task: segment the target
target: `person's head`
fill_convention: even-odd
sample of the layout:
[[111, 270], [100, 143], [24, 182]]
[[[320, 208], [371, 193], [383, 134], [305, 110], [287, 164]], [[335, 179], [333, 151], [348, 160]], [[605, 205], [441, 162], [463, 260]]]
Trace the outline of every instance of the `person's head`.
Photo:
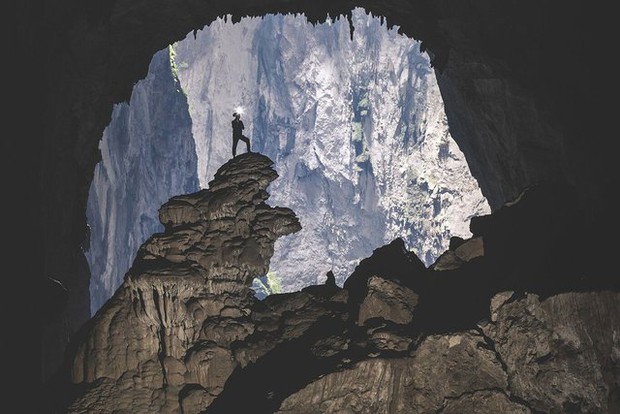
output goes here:
[[236, 112], [233, 113], [233, 118], [234, 116], [237, 120], [238, 119], [240, 118], [240, 114]]

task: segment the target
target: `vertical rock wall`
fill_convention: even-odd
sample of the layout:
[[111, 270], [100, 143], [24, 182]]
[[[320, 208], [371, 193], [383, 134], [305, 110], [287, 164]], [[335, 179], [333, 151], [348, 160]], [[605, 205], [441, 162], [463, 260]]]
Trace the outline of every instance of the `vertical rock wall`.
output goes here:
[[192, 133], [192, 121], [187, 110], [187, 101], [176, 76], [174, 63], [167, 48], [159, 52], [153, 57], [147, 77], [136, 84], [129, 102], [116, 105], [112, 115], [111, 124], [105, 129], [100, 146], [102, 159], [96, 167], [88, 199], [87, 214], [90, 231], [90, 246], [86, 253], [91, 273], [91, 310], [93, 314], [100, 308], [122, 282], [123, 276], [130, 267], [139, 246], [152, 234], [162, 229], [157, 216], [159, 206], [174, 195], [189, 193], [198, 190], [197, 160]]

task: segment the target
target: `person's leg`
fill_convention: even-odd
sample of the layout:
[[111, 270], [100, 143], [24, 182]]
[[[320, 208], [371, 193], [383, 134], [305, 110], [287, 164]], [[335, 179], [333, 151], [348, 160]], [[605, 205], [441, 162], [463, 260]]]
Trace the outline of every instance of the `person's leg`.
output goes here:
[[233, 144], [232, 151], [233, 159], [236, 155], [236, 150], [239, 139], [238, 137], [233, 137]]
[[247, 151], [248, 152], [250, 152], [250, 143], [249, 138], [245, 136], [241, 136], [240, 139], [244, 141], [246, 143]]

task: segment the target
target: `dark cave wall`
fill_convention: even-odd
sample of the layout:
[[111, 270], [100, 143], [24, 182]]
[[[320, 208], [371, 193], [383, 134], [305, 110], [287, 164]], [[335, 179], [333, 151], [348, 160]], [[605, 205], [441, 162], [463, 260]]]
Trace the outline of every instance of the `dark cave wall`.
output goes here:
[[[44, 274], [62, 280], [69, 293], [69, 301], [62, 314], [44, 328], [44, 377], [48, 378], [60, 364], [63, 348], [73, 333], [89, 316], [88, 270], [82, 252], [84, 241], [88, 239], [85, 215], [86, 199], [95, 164], [99, 160], [98, 141], [110, 118], [113, 103], [128, 99], [134, 83], [146, 74], [151, 57], [158, 50], [225, 14], [233, 14], [235, 18], [272, 12], [303, 12], [313, 21], [346, 13], [355, 6], [362, 6], [375, 14], [386, 16], [388, 23], [400, 25], [403, 33], [422, 40], [434, 59], [452, 133], [469, 161], [472, 170], [493, 207], [497, 208], [527, 185], [545, 179], [567, 181], [590, 198], [599, 198], [591, 208], [599, 212], [609, 208], [604, 196], [605, 181], [594, 179], [608, 176], [609, 163], [597, 148], [601, 138], [584, 126], [593, 109], [592, 69], [588, 61], [574, 59], [574, 53], [592, 43], [592, 34], [582, 28], [587, 16], [581, 2], [563, 2], [560, 9], [551, 1], [512, 1], [496, 2], [489, 0], [447, 1], [294, 1], [277, 0], [252, 3], [244, 1], [144, 1], [119, 0], [103, 4], [93, 1], [75, 7], [69, 2], [61, 3], [48, 18], [47, 93], [41, 174], [41, 187], [43, 204]], [[600, 182], [600, 188], [590, 184]]]
[[590, 34], [585, 32], [590, 25], [588, 11], [583, 2], [568, 2], [559, 7], [556, 2], [517, 2], [467, 1], [459, 3], [444, 1], [441, 5], [436, 27], [442, 56], [438, 58], [438, 82], [446, 103], [446, 111], [455, 138], [463, 150], [493, 208], [497, 208], [508, 199], [514, 198], [525, 186], [544, 181], [567, 181], [581, 190], [589, 186], [593, 178], [589, 168], [574, 168], [577, 161], [595, 155], [579, 144], [584, 134], [590, 132], [589, 119], [594, 70], [587, 58]]

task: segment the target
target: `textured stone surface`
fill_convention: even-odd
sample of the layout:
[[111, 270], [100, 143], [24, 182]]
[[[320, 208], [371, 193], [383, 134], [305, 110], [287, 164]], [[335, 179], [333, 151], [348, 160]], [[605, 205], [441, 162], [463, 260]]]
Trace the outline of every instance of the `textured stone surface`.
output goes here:
[[140, 245], [154, 233], [163, 230], [156, 210], [172, 196], [198, 191], [197, 164], [195, 145], [191, 130], [192, 122], [187, 106], [187, 100], [180, 87], [169, 50], [165, 49], [154, 55], [147, 77], [135, 85], [129, 102], [116, 105], [110, 123], [103, 133], [100, 145], [102, 160], [97, 164], [90, 188], [86, 214], [90, 230], [90, 239], [86, 256], [92, 276], [90, 287], [92, 316], [100, 308], [122, 282], [124, 274], [129, 270]]
[[534, 410], [544, 412], [615, 412], [620, 408], [618, 397], [620, 381], [620, 297], [619, 293], [600, 292], [596, 293], [569, 293], [557, 295], [542, 301], [535, 295], [528, 295], [522, 299], [506, 302], [496, 310], [495, 322], [485, 325], [483, 329], [492, 340], [498, 353], [506, 367], [512, 392]]
[[488, 349], [483, 337], [475, 332], [468, 331], [439, 336], [430, 336], [421, 343], [414, 354], [412, 362], [413, 369], [412, 380], [412, 386], [416, 391], [412, 398], [412, 406], [415, 412], [431, 412], [438, 411], [447, 401], [458, 397], [464, 394], [489, 389], [506, 389], [506, 375], [501, 365], [493, 351]]
[[423, 275], [426, 269], [423, 263], [414, 253], [407, 250], [402, 239], [396, 239], [390, 243], [376, 249], [370, 257], [363, 259], [349, 278], [345, 282], [343, 287], [349, 291], [349, 303], [355, 306], [359, 306], [367, 295], [369, 286], [368, 283], [369, 279], [375, 276], [388, 280], [392, 280], [415, 291], [419, 284], [421, 275]]
[[478, 332], [472, 331], [442, 336], [432, 336], [425, 339], [410, 357], [395, 359], [371, 359], [358, 363], [343, 371], [327, 375], [287, 398], [280, 408], [280, 412], [303, 413], [322, 412], [387, 413], [407, 413], [462, 412], [495, 413], [502, 412], [526, 413], [530, 412], [525, 406], [510, 400], [507, 394], [507, 375], [493, 350], [487, 348], [485, 339]]
[[452, 237], [450, 245], [450, 249], [444, 252], [431, 266], [432, 269], [436, 271], [441, 271], [456, 270], [473, 259], [484, 256], [484, 242], [483, 238], [479, 236], [466, 240], [464, 240], [459, 237]]
[[[159, 210], [166, 232], [154, 235], [143, 245], [122, 287], [86, 327], [73, 359], [72, 379], [76, 386], [69, 412], [181, 412], [231, 413], [252, 412], [453, 413], [617, 412], [620, 376], [620, 289], [587, 291], [592, 285], [576, 283], [547, 268], [537, 269], [540, 259], [532, 255], [516, 263], [521, 267], [504, 269], [496, 257], [510, 257], [528, 249], [534, 233], [536, 241], [555, 240], [565, 232], [561, 226], [536, 227], [541, 234], [531, 232], [535, 219], [528, 207], [537, 194], [530, 192], [493, 216], [475, 219], [471, 227], [485, 237], [484, 256], [476, 239], [453, 244], [472, 260], [449, 272], [428, 269], [398, 240], [375, 250], [373, 256], [363, 259], [342, 289], [332, 283], [310, 287], [301, 292], [272, 295], [258, 302], [249, 291], [254, 275], [265, 271], [276, 237], [300, 228], [291, 210], [266, 206], [266, 186], [277, 176], [266, 156], [245, 153], [220, 168], [209, 190], [171, 199]], [[547, 286], [545, 297], [526, 291], [511, 274], [515, 271], [539, 272], [540, 284]], [[555, 261], [564, 249], [548, 249], [546, 259]], [[494, 291], [505, 284], [514, 288]]]
[[234, 159], [218, 170], [208, 190], [172, 199], [161, 208], [160, 216], [166, 232], [153, 235], [141, 248], [121, 287], [91, 321], [78, 345], [73, 361], [72, 381], [77, 384], [88, 384], [87, 391], [73, 402], [69, 411], [74, 412], [129, 410], [135, 412], [174, 412], [179, 410], [180, 391], [187, 399], [182, 406], [191, 413], [199, 409], [191, 405], [208, 403], [221, 391], [224, 383], [237, 365], [230, 347], [232, 342], [242, 340], [254, 332], [254, 325], [248, 317], [253, 300], [249, 286], [254, 277], [265, 273], [277, 237], [299, 230], [300, 224], [291, 209], [265, 205], [267, 185], [277, 177], [270, 159], [259, 154], [245, 154]]
[[456, 270], [461, 267], [465, 263], [451, 250], [447, 250], [438, 258], [436, 262], [431, 265], [431, 268], [436, 271]]
[[[573, 293], [558, 295], [541, 302], [533, 295], [500, 306], [497, 320], [475, 330], [427, 337], [406, 356], [395, 359], [369, 359], [316, 380], [283, 401], [280, 412], [302, 413], [321, 412], [392, 413], [408, 412], [415, 413], [470, 413], [591, 412], [612, 413], [618, 410], [617, 390], [620, 378], [619, 371], [618, 315], [619, 293]], [[601, 314], [614, 315], [612, 319], [600, 320]]]
[[301, 338], [311, 329], [316, 328], [319, 318], [331, 318], [342, 321], [346, 320], [348, 315], [346, 311], [346, 292], [339, 289], [342, 293], [332, 296], [328, 299], [303, 292], [274, 295], [270, 296], [253, 308], [251, 318], [256, 327], [254, 333], [241, 343], [236, 344], [235, 351], [235, 359], [244, 367], [275, 349], [278, 345]]
[[511, 401], [504, 392], [495, 390], [485, 390], [474, 392], [470, 394], [465, 394], [450, 401], [439, 411], [444, 414], [447, 413], [455, 414], [470, 413], [494, 413], [517, 414], [528, 414], [532, 412], [525, 406], [517, 402]]
[[396, 360], [376, 359], [371, 359], [359, 363], [350, 369], [328, 375], [304, 388], [284, 401], [278, 412], [289, 413], [309, 414], [318, 412], [349, 413], [385, 413], [408, 412], [410, 406], [407, 400], [412, 394], [398, 396], [403, 393], [402, 384], [411, 382], [411, 370], [410, 361], [403, 359]]
[[413, 318], [415, 305], [417, 304], [417, 296], [413, 291], [394, 282], [373, 275], [367, 282], [368, 292], [360, 306], [358, 320], [359, 325], [363, 325], [368, 319], [379, 316], [383, 319], [399, 324], [409, 324]]
[[467, 240], [454, 250], [455, 255], [464, 262], [468, 262], [473, 259], [479, 257], [484, 256], [484, 242], [482, 237], [474, 237], [474, 238]]

